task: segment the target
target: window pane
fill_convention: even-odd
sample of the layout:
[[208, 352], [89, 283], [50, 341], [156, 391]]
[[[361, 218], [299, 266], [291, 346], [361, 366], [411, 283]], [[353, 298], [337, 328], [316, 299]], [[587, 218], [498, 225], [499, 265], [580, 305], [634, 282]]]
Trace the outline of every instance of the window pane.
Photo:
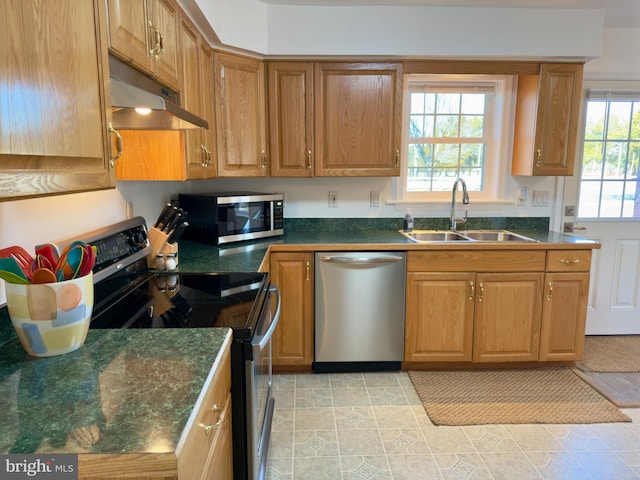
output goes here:
[[611, 102], [610, 108], [608, 129], [607, 130], [607, 139], [627, 139], [629, 134], [629, 128], [632, 103], [630, 102]]
[[461, 105], [461, 114], [467, 114], [484, 115], [485, 109], [485, 94], [462, 94]]
[[631, 182], [625, 182], [625, 192], [623, 202], [623, 217], [628, 218], [640, 218], [640, 197], [636, 197], [640, 192], [637, 188], [637, 184], [636, 180]]
[[482, 191], [483, 185], [483, 173], [482, 169], [478, 168], [463, 168], [460, 172], [460, 176], [465, 179], [468, 191]]
[[417, 166], [431, 166], [433, 160], [432, 157], [433, 146], [430, 144], [410, 144], [409, 147], [408, 167]]
[[460, 99], [461, 95], [456, 93], [454, 94], [448, 94], [440, 93], [436, 95], [436, 108], [438, 114], [458, 114], [460, 111]]
[[484, 166], [484, 144], [465, 144], [461, 146], [461, 164], [465, 166], [482, 167]]
[[437, 138], [450, 137], [459, 137], [459, 121], [460, 117], [456, 115], [437, 115], [435, 123], [435, 132], [434, 136]]
[[434, 164], [439, 167], [448, 167], [457, 169], [459, 161], [460, 148], [460, 144], [441, 144], [435, 146]]
[[629, 144], [629, 154], [627, 166], [626, 179], [637, 179], [638, 175], [638, 165], [640, 157], [640, 143], [634, 143]]
[[582, 171], [581, 178], [585, 179], [594, 178], [601, 178], [602, 172], [602, 162], [604, 145], [603, 142], [597, 141], [585, 141], [584, 147]]
[[604, 123], [606, 106], [606, 102], [602, 101], [588, 101], [585, 134], [585, 140], [602, 140], [604, 137]]
[[600, 193], [600, 182], [588, 181], [582, 181], [580, 187], [579, 214], [580, 217], [594, 218], [598, 218], [598, 212]]
[[460, 137], [471, 137], [480, 138], [483, 136], [484, 118], [483, 116], [475, 115], [462, 115], [460, 122], [461, 122], [460, 129]]
[[603, 178], [616, 179], [621, 179], [625, 177], [626, 166], [627, 150], [628, 146], [626, 142], [607, 142], [605, 156], [605, 168], [603, 174]]
[[422, 115], [411, 115], [410, 120], [410, 137], [415, 138], [420, 138], [425, 137], [425, 127], [424, 123], [425, 117]]
[[640, 140], [640, 102], [634, 102], [633, 107], [633, 115], [631, 131], [631, 140]]
[[618, 218], [621, 216], [622, 196], [623, 182], [618, 182], [604, 181], [602, 187], [602, 195], [600, 209], [600, 218]]
[[411, 106], [410, 107], [411, 113], [421, 113], [419, 114], [425, 113], [425, 93], [412, 93], [410, 96], [410, 102]]

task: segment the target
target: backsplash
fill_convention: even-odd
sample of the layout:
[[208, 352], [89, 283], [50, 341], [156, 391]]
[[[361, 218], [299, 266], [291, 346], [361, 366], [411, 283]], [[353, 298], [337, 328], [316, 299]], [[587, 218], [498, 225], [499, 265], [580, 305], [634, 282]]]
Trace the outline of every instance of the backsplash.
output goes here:
[[[401, 230], [403, 222], [403, 218], [285, 218], [285, 232], [312, 231], [326, 232], [337, 231], [361, 231], [384, 230]], [[549, 231], [550, 217], [486, 217], [484, 218], [469, 218], [464, 225], [459, 225], [459, 230], [472, 229], [490, 229], [494, 230], [499, 229], [526, 231]], [[449, 229], [449, 218], [425, 218], [415, 217], [414, 222], [414, 229]]]

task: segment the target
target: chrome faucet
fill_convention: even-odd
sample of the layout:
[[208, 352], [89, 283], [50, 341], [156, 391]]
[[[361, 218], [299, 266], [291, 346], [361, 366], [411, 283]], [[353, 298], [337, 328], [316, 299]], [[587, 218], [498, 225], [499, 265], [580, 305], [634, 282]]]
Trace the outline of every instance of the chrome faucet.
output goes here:
[[458, 189], [458, 184], [462, 184], [462, 202], [465, 206], [469, 204], [469, 197], [467, 191], [466, 184], [462, 178], [457, 178], [453, 185], [452, 192], [452, 199], [450, 221], [450, 230], [455, 231], [457, 230], [457, 223], [464, 224], [467, 219], [468, 210], [465, 210], [465, 214], [463, 218], [457, 218], [455, 210], [456, 197], [456, 193]]

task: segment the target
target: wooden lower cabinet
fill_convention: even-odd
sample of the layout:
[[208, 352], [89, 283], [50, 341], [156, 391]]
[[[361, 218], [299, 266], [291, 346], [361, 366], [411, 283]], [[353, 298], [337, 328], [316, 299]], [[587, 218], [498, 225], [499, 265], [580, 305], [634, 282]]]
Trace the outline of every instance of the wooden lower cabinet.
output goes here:
[[475, 274], [471, 273], [407, 273], [406, 296], [405, 361], [416, 362], [468, 362], [472, 360]]
[[569, 362], [581, 359], [583, 352], [591, 255], [591, 250], [483, 251], [450, 251], [409, 252], [406, 294], [405, 362], [469, 362], [474, 363]]
[[314, 317], [314, 255], [310, 252], [277, 252], [270, 255], [270, 267], [271, 283], [277, 285], [281, 295], [281, 309], [279, 322], [274, 333], [272, 344], [273, 364], [275, 371], [279, 367], [310, 367], [313, 361]]
[[543, 273], [508, 273], [488, 274], [478, 274], [476, 279], [477, 287], [473, 343], [473, 362], [510, 362], [537, 361], [539, 348]]
[[222, 480], [229, 480], [233, 478], [233, 469], [231, 427], [231, 368], [230, 343], [223, 355], [221, 365], [216, 371], [203, 401], [195, 416], [182, 448], [177, 452], [178, 460], [178, 478], [207, 480], [211, 479]]

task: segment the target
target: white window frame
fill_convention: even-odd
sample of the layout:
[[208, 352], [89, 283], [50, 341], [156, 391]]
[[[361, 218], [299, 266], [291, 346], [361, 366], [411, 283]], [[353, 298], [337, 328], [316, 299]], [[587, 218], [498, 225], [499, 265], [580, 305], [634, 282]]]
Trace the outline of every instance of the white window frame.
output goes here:
[[515, 110], [515, 105], [517, 80], [515, 76], [504, 75], [406, 74], [403, 80], [403, 108], [402, 123], [401, 172], [395, 183], [395, 191], [396, 203], [438, 203], [451, 201], [451, 191], [433, 192], [407, 192], [408, 155], [409, 133], [410, 107], [410, 86], [421, 83], [442, 85], [448, 83], [454, 86], [467, 86], [471, 89], [474, 85], [483, 86], [492, 85], [496, 92], [492, 115], [486, 119], [490, 130], [485, 157], [483, 192], [475, 191], [471, 193], [474, 203], [490, 203], [512, 201], [508, 188], [510, 176], [506, 174], [511, 157]]

